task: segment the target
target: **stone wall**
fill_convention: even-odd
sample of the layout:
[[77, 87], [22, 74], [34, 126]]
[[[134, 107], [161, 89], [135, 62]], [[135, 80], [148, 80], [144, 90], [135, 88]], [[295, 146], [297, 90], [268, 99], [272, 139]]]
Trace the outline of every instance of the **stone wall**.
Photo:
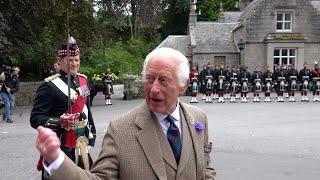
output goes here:
[[218, 54], [219, 53], [215, 54], [195, 54], [194, 57], [194, 62], [201, 70], [203, 66], [203, 65], [208, 63], [209, 61], [212, 65], [216, 64], [214, 59], [218, 56], [224, 56], [226, 57], [226, 61], [225, 65], [228, 66], [236, 65], [237, 67], [239, 64], [239, 54], [231, 54], [233, 53], [226, 54], [222, 54], [224, 53]]
[[32, 105], [34, 100], [35, 94], [38, 88], [42, 82], [20, 82], [20, 86], [19, 91], [15, 94], [16, 98], [16, 102], [18, 106], [21, 106]]
[[292, 0], [281, 1], [265, 0], [261, 0], [256, 3], [256, 5], [251, 12], [247, 14], [247, 17], [244, 17], [244, 23], [246, 31], [245, 40], [248, 42], [263, 42], [265, 37], [270, 33], [276, 32], [276, 14], [278, 11], [283, 12], [290, 11], [288, 12], [293, 12], [293, 33], [302, 33], [303, 36], [308, 38], [308, 42], [320, 42], [320, 18], [319, 11], [315, 8], [311, 4], [309, 0], [298, 0], [300, 1]]

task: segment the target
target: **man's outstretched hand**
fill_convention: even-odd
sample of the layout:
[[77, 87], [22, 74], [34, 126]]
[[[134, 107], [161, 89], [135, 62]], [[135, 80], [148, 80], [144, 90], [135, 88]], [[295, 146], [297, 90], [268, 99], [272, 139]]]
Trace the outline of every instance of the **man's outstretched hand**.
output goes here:
[[54, 132], [50, 129], [40, 126], [37, 128], [38, 132], [38, 136], [36, 142], [36, 147], [40, 153], [43, 157], [46, 163], [50, 164], [55, 161], [58, 157], [60, 152], [61, 152], [60, 145], [60, 141], [55, 132]]

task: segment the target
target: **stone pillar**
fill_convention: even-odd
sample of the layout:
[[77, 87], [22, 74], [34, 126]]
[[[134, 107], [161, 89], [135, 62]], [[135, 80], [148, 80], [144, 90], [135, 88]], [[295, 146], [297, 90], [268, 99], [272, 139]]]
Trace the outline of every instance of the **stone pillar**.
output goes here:
[[133, 93], [135, 87], [134, 86], [135, 77], [131, 76], [128, 76], [124, 77], [124, 89], [123, 94], [124, 92], [124, 98], [125, 100], [129, 100], [133, 99], [134, 93], [134, 91]]

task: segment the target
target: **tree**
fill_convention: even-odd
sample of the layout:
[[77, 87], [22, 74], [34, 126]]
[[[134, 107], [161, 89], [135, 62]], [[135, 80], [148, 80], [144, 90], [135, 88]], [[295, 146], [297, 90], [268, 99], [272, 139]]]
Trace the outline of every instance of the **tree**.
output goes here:
[[189, 13], [189, 0], [165, 0], [163, 4], [162, 3], [163, 13], [163, 18], [161, 26], [162, 26], [162, 32], [164, 38], [166, 36], [170, 34], [176, 35], [174, 34], [187, 34], [187, 29]]
[[220, 9], [221, 4], [224, 11], [236, 11], [240, 10], [236, 7], [235, 7], [238, 0], [199, 0], [198, 2], [198, 6], [201, 11], [201, 15], [198, 18], [198, 20], [203, 21], [214, 21], [218, 20]]

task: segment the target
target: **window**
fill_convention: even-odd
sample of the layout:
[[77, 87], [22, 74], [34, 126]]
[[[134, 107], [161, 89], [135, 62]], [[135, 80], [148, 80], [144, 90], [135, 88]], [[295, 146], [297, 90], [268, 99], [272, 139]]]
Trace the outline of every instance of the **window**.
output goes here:
[[274, 49], [274, 65], [284, 65], [284, 69], [286, 69], [289, 64], [293, 64], [295, 67], [296, 61], [296, 49], [280, 48], [278, 49]]
[[292, 32], [292, 13], [287, 12], [285, 13], [277, 13], [276, 18], [276, 31], [279, 32]]

